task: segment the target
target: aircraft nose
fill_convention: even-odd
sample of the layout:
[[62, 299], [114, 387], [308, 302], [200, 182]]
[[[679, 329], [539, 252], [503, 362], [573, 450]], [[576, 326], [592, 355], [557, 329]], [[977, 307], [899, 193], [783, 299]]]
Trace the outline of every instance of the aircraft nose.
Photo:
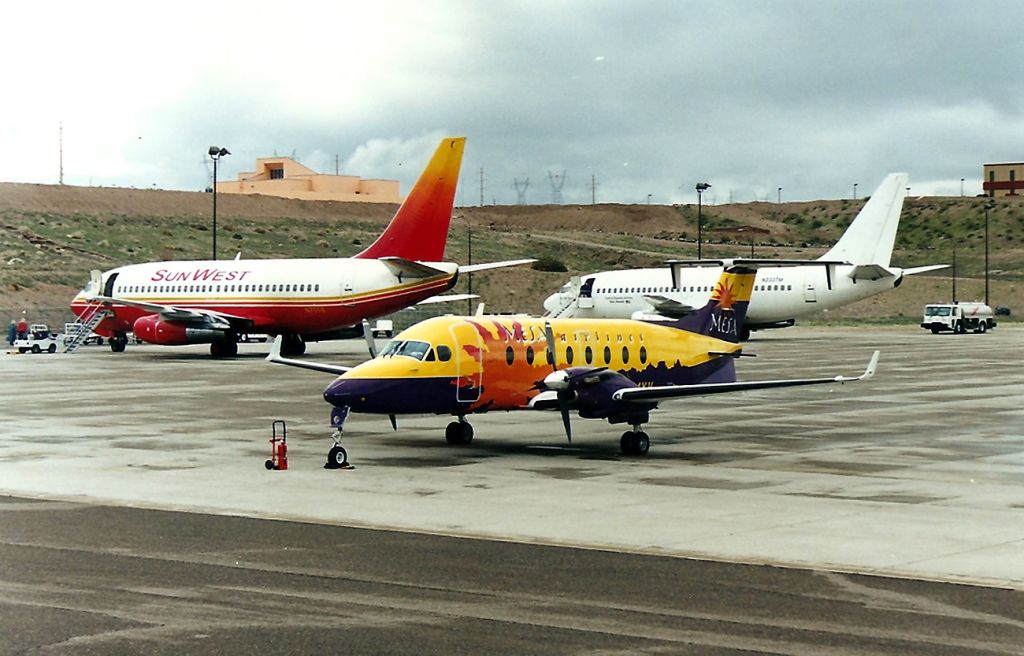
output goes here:
[[554, 312], [558, 310], [560, 305], [559, 300], [560, 293], [555, 293], [546, 298], [543, 304], [544, 309], [548, 312]]
[[361, 400], [365, 401], [366, 394], [358, 380], [352, 380], [339, 378], [328, 385], [323, 394], [325, 400], [335, 407], [350, 406]]

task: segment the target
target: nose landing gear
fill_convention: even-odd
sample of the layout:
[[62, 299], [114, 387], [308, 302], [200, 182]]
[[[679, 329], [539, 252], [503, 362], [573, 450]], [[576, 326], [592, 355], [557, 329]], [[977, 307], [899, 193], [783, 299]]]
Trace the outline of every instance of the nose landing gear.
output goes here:
[[334, 444], [328, 452], [327, 460], [324, 466], [325, 469], [355, 469], [348, 460], [348, 455], [346, 450], [341, 444], [341, 440], [342, 434], [340, 430], [335, 430], [332, 436]]

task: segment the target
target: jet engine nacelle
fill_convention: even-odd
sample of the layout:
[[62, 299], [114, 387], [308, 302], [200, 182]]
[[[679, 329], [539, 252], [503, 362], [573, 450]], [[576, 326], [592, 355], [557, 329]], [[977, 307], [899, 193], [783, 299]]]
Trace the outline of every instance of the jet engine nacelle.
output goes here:
[[216, 342], [225, 339], [225, 331], [207, 328], [193, 328], [181, 323], [162, 320], [158, 314], [142, 316], [134, 322], [133, 331], [136, 337], [148, 343], [163, 345], [181, 345]]

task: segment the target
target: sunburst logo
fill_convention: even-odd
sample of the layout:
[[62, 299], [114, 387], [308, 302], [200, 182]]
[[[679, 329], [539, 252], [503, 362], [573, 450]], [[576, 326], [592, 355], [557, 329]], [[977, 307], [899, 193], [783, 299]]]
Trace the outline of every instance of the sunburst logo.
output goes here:
[[723, 284], [721, 282], [717, 284], [715, 295], [721, 310], [732, 311], [735, 298], [732, 286]]

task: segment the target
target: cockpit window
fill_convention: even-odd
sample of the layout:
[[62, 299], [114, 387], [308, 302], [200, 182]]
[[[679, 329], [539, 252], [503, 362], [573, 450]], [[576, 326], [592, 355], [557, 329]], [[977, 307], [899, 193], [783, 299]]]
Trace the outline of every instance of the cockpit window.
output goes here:
[[378, 356], [380, 358], [398, 356], [398, 355], [410, 357], [421, 361], [431, 350], [430, 343], [413, 340], [401, 341], [393, 340], [386, 345], [384, 349]]
[[388, 342], [378, 356], [380, 358], [388, 357], [394, 354], [401, 346], [403, 342], [397, 340], [393, 340]]

